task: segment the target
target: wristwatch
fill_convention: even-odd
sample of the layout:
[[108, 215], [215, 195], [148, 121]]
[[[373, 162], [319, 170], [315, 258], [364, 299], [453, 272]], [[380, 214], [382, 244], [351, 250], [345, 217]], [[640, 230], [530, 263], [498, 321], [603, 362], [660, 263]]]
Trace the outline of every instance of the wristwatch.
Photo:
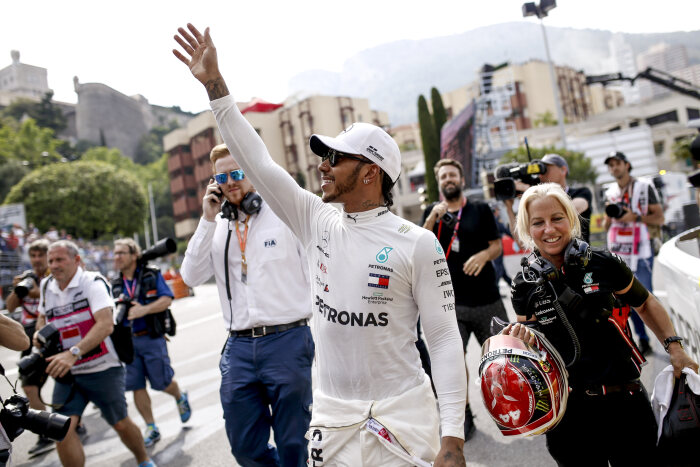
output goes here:
[[642, 216], [639, 214], [637, 214], [636, 221], [638, 223], [642, 222]]
[[69, 350], [71, 354], [79, 359], [80, 359], [81, 355], [81, 353], [80, 349], [76, 346], [72, 346]]
[[670, 344], [674, 342], [678, 342], [682, 349], [684, 348], [682, 341], [683, 341], [683, 338], [678, 336], [671, 336], [667, 338], [666, 338], [663, 343], [664, 349], [668, 354], [669, 352], [669, 348]]

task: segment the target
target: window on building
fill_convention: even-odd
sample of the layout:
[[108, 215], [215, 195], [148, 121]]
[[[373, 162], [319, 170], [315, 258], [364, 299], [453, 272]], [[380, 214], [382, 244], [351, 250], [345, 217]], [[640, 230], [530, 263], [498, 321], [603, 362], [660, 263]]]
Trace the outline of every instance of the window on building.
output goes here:
[[193, 175], [194, 171], [193, 167], [189, 166], [185, 166], [183, 170], [186, 175]]
[[639, 125], [639, 121], [635, 120], [635, 121], [630, 122], [629, 127], [638, 127]]
[[679, 122], [678, 118], [677, 111], [672, 111], [657, 115], [646, 119], [646, 121], [649, 126], [653, 126], [658, 125], [662, 123], [669, 122]]
[[655, 141], [653, 145], [654, 145], [654, 150], [657, 157], [662, 155], [663, 154], [665, 145], [663, 140], [659, 140], [661, 141]]
[[187, 192], [187, 196], [190, 197], [196, 197], [196, 193], [197, 194], [195, 189], [188, 189]]
[[686, 108], [687, 114], [687, 116], [689, 120], [696, 119], [700, 118], [700, 110], [696, 108]]

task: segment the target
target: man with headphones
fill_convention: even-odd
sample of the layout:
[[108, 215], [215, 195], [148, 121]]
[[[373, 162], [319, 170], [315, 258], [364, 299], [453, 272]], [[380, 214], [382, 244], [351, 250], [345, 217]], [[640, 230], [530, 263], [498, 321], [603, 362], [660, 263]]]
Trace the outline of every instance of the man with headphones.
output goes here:
[[[224, 143], [212, 148], [210, 155], [214, 173], [203, 198], [203, 215], [189, 243], [181, 269], [182, 278], [188, 286], [201, 285], [213, 274], [216, 280], [227, 336], [220, 363], [222, 378], [220, 393], [227, 434], [235, 460], [243, 466], [275, 465], [292, 466], [307, 466], [307, 440], [303, 437], [309, 426], [311, 398], [311, 368], [314, 352], [314, 345], [308, 323], [311, 313], [310, 285], [304, 249], [292, 232], [261, 198], [232, 156]], [[315, 280], [320, 281], [325, 266], [319, 263]], [[276, 448], [268, 444], [271, 427], [274, 433]]]

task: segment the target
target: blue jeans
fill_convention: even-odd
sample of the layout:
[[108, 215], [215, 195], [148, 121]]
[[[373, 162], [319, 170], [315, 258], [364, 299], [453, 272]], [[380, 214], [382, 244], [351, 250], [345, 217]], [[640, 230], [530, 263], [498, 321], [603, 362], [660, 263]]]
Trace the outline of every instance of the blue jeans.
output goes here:
[[[220, 362], [221, 379], [220, 396], [224, 414], [226, 432], [236, 461], [243, 467], [274, 466], [294, 466], [305, 467], [307, 459], [307, 441], [305, 437], [310, 421], [310, 405], [312, 401], [311, 376], [311, 366], [314, 354], [314, 345], [309, 327], [302, 326], [282, 332], [256, 338], [232, 336], [228, 338]], [[273, 428], [276, 448], [269, 444], [270, 428]]]
[[[652, 279], [654, 258], [653, 255], [648, 258], [638, 260], [637, 269], [635, 273], [635, 276], [646, 289], [653, 294]], [[639, 339], [649, 341], [649, 339], [643, 322], [635, 310], [631, 310], [630, 315], [635, 332], [639, 337]]]

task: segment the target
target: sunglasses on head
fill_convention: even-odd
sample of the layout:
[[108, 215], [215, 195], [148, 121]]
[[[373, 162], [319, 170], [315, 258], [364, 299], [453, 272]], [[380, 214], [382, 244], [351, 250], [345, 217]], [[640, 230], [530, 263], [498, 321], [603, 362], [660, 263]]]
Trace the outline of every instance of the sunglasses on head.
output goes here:
[[340, 158], [344, 158], [356, 160], [365, 163], [370, 163], [370, 161], [364, 158], [340, 152], [333, 149], [329, 148], [326, 153], [322, 157], [322, 162], [328, 160], [331, 167], [334, 167], [338, 162]]
[[225, 184], [230, 176], [233, 181], [239, 181], [244, 179], [245, 177], [244, 171], [241, 169], [237, 169], [239, 170], [234, 170], [228, 173], [219, 173], [214, 175], [215, 181], [220, 185]]

